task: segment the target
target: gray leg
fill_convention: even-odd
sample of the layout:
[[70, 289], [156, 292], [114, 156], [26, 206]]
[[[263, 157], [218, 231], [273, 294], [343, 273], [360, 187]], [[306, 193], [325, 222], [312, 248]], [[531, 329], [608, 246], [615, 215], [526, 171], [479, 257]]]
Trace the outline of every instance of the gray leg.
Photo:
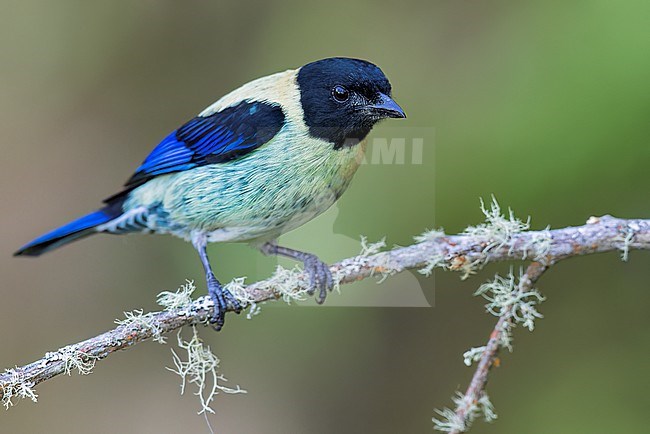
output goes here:
[[280, 246], [272, 242], [267, 242], [259, 248], [265, 255], [279, 255], [298, 260], [303, 262], [305, 270], [308, 274], [310, 281], [309, 295], [312, 295], [317, 288], [320, 291], [316, 301], [320, 304], [324, 303], [328, 291], [331, 291], [333, 287], [333, 279], [328, 265], [320, 260], [318, 257], [312, 254], [295, 250]]
[[241, 305], [232, 295], [229, 291], [225, 290], [215, 276], [211, 268], [206, 249], [207, 245], [207, 241], [204, 235], [197, 235], [192, 238], [192, 243], [198, 252], [205, 271], [208, 293], [213, 301], [214, 305], [214, 314], [210, 321], [217, 332], [223, 327], [225, 319], [225, 314], [230, 303], [237, 314], [241, 311]]

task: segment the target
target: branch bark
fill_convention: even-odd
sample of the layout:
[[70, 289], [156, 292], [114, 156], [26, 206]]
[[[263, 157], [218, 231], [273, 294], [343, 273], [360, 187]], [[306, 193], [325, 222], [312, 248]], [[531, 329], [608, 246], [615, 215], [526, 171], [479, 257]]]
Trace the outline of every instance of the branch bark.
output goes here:
[[[409, 269], [422, 269], [434, 263], [437, 267], [468, 272], [471, 268], [498, 261], [535, 259], [528, 276], [532, 284], [543, 270], [560, 260], [570, 257], [609, 251], [621, 251], [625, 259], [630, 249], [650, 249], [650, 220], [634, 219], [620, 219], [608, 216], [590, 218], [586, 225], [553, 230], [521, 232], [509, 235], [507, 239], [497, 242], [489, 237], [464, 234], [440, 237], [379, 253], [348, 258], [331, 266], [331, 271], [340, 284], [354, 282], [377, 274], [390, 275]], [[140, 342], [163, 335], [187, 325], [205, 322], [213, 307], [210, 298], [205, 296], [195, 300], [189, 308], [148, 314], [146, 324], [137, 322], [119, 326], [100, 335], [46, 354], [43, 358], [26, 365], [9, 369], [0, 375], [0, 400], [5, 401], [13, 396], [31, 397], [27, 391], [40, 383], [75, 368], [83, 373], [98, 361], [119, 350], [127, 349]], [[245, 286], [244, 291], [248, 299], [257, 303], [278, 298], [282, 295], [277, 288], [277, 280], [271, 279]], [[495, 359], [497, 350], [486, 351], [467, 393], [478, 397], [485, 386], [488, 372]], [[297, 277], [294, 290], [304, 289], [308, 277], [302, 274]], [[497, 338], [493, 333], [490, 343]], [[291, 289], [283, 288], [283, 293]]]

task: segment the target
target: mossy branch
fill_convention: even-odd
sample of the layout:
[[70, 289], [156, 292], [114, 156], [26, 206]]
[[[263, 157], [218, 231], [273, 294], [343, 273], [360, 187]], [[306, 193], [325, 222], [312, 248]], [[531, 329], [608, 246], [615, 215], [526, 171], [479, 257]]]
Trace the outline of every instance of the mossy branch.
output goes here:
[[[459, 271], [465, 278], [489, 262], [512, 260], [531, 260], [532, 264], [519, 280], [518, 291], [528, 291], [542, 272], [558, 261], [569, 257], [618, 250], [625, 261], [631, 249], [650, 249], [650, 220], [632, 219], [620, 219], [608, 216], [590, 218], [586, 225], [553, 230], [527, 231], [529, 223], [501, 215], [495, 201], [489, 211], [483, 207], [487, 223], [467, 229], [463, 234], [448, 236], [439, 231], [431, 231], [416, 237], [416, 243], [406, 247], [397, 247], [388, 251], [378, 252], [377, 245], [365, 246], [361, 255], [343, 260], [330, 266], [337, 285], [353, 282], [375, 275], [386, 277], [413, 268], [426, 275], [436, 268]], [[46, 354], [43, 358], [24, 366], [11, 368], [0, 374], [0, 400], [8, 407], [12, 405], [12, 398], [29, 398], [36, 401], [35, 385], [59, 375], [77, 370], [82, 374], [89, 373], [96, 362], [119, 350], [123, 350], [148, 339], [163, 340], [165, 335], [184, 326], [205, 323], [213, 308], [211, 300], [206, 296], [181, 303], [177, 300], [165, 301], [168, 310], [137, 315], [105, 333]], [[477, 371], [466, 394], [459, 397], [456, 401], [468, 403], [469, 407], [460, 406], [444, 415], [458, 426], [443, 423], [442, 428], [451, 432], [460, 432], [468, 428], [477, 406], [482, 406], [484, 415], [492, 411], [484, 390], [488, 373], [496, 358], [496, 353], [503, 344], [504, 323], [514, 320], [512, 311], [506, 308], [499, 311], [499, 321], [486, 347], [472, 350], [468, 358], [479, 361]], [[261, 302], [283, 298], [287, 300], [303, 297], [306, 291], [307, 276], [302, 273], [280, 269], [270, 279], [247, 285], [241, 280], [231, 281], [230, 288], [236, 297], [253, 309]], [[489, 288], [482, 293], [492, 303], [502, 295], [485, 295]], [[533, 301], [526, 302], [519, 300], [532, 310], [530, 322], [534, 317]]]

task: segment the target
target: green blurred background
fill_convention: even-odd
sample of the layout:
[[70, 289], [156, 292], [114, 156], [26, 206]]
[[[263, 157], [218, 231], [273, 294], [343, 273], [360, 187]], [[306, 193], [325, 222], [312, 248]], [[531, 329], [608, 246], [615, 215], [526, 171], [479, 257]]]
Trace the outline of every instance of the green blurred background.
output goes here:
[[[329, 261], [359, 253], [358, 235], [403, 246], [424, 229], [442, 225], [451, 234], [482, 220], [477, 201], [492, 194], [538, 228], [582, 224], [591, 215], [649, 217], [650, 3], [646, 1], [473, 1], [237, 2], [177, 1], [45, 2], [4, 0], [0, 5], [0, 204], [1, 251], [0, 367], [26, 364], [50, 351], [104, 331], [127, 309], [156, 310], [155, 295], [193, 278], [205, 292], [199, 261], [191, 246], [171, 237], [95, 237], [35, 260], [10, 257], [26, 241], [97, 206], [101, 199], [115, 192], [161, 137], [228, 91], [256, 77], [334, 55], [361, 57], [379, 64], [392, 81], [395, 98], [410, 115], [403, 123], [387, 122], [374, 130], [374, 137], [421, 135], [424, 140], [423, 165], [363, 165], [349, 190], [333, 210], [286, 237], [290, 246], [316, 251]], [[218, 396], [211, 419], [217, 433], [431, 433], [433, 408], [449, 405], [453, 391], [465, 388], [473, 371], [462, 364], [462, 352], [485, 341], [494, 322], [471, 292], [504, 266], [494, 266], [462, 283], [456, 274], [439, 272], [429, 279], [406, 274], [407, 285], [386, 284], [394, 292], [421, 285], [431, 308], [265, 306], [254, 320], [230, 315], [224, 333], [200, 332], [221, 359], [223, 374], [249, 391], [249, 395]], [[575, 259], [556, 265], [538, 284], [547, 297], [536, 332], [517, 331], [514, 354], [505, 354], [488, 387], [500, 418], [492, 426], [478, 421], [474, 433], [648, 432], [649, 252], [633, 252], [627, 264], [616, 253]], [[163, 368], [172, 364], [169, 346], [146, 343], [102, 361], [91, 376], [54, 379], [38, 387], [39, 404], [24, 402], [0, 416], [0, 431], [20, 433], [208, 432], [194, 396], [179, 397], [179, 379]], [[212, 261], [223, 282], [243, 274], [253, 281], [268, 276], [276, 264], [243, 244], [211, 246]], [[337, 304], [373, 303], [376, 284], [345, 287]]]

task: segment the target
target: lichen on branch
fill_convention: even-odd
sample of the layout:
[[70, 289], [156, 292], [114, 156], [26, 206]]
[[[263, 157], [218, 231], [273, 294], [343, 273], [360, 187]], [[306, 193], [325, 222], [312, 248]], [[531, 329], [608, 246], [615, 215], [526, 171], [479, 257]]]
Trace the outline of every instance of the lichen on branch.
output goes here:
[[[558, 229], [529, 230], [531, 221], [518, 220], [510, 210], [505, 216], [494, 198], [489, 207], [481, 204], [486, 222], [468, 228], [458, 235], [447, 235], [441, 230], [430, 230], [416, 237], [412, 245], [383, 250], [384, 242], [370, 244], [364, 239], [361, 254], [337, 262], [330, 267], [337, 289], [342, 285], [374, 276], [384, 279], [406, 270], [417, 270], [428, 276], [435, 268], [460, 272], [462, 277], [467, 277], [488, 263], [512, 260], [533, 260], [525, 272], [516, 277], [512, 273], [505, 277], [498, 276], [481, 286], [476, 292], [487, 301], [486, 309], [499, 318], [487, 344], [467, 351], [463, 357], [465, 364], [477, 364], [476, 371], [466, 393], [456, 396], [454, 409], [441, 410], [436, 427], [453, 433], [465, 431], [479, 414], [490, 420], [496, 417], [485, 391], [489, 370], [495, 363], [499, 348], [511, 348], [511, 330], [517, 323], [532, 330], [536, 319], [542, 317], [536, 307], [544, 298], [532, 286], [547, 268], [565, 258], [603, 252], [618, 251], [623, 260], [628, 260], [631, 250], [650, 249], [650, 219], [620, 219], [609, 216], [591, 217], [585, 225]], [[46, 354], [42, 358], [24, 366], [16, 366], [0, 373], [0, 400], [6, 408], [12, 407], [16, 398], [38, 399], [35, 388], [38, 384], [61, 374], [70, 374], [74, 369], [83, 374], [89, 373], [98, 362], [113, 353], [150, 339], [163, 343], [166, 335], [187, 325], [195, 326], [207, 323], [214, 307], [209, 296], [191, 299], [194, 284], [188, 282], [177, 291], [161, 293], [158, 299], [165, 309], [159, 312], [132, 311], [112, 329], [102, 334]], [[247, 306], [249, 317], [258, 314], [260, 303], [282, 299], [287, 302], [303, 299], [308, 288], [308, 276], [298, 269], [279, 268], [271, 278], [247, 285], [242, 278], [233, 280], [226, 286], [241, 303]], [[202, 400], [202, 412], [208, 412], [213, 395], [211, 391], [222, 380], [216, 370], [218, 359], [210, 357], [196, 335], [188, 341], [179, 339], [180, 348], [186, 352], [187, 358], [177, 358], [175, 371], [188, 381], [196, 383]], [[191, 380], [206, 374], [216, 380], [208, 390], [205, 382]]]

